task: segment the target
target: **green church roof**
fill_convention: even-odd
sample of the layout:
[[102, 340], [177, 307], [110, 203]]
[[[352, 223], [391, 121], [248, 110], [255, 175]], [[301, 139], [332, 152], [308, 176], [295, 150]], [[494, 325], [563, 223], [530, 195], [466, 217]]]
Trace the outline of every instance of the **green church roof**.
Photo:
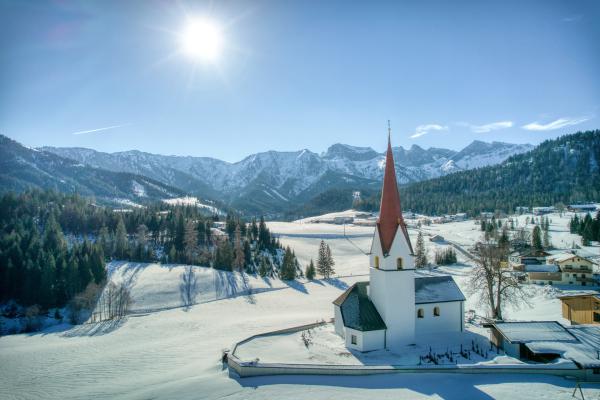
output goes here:
[[356, 282], [332, 303], [340, 307], [342, 317], [344, 326], [353, 329], [361, 331], [367, 331], [382, 330], [387, 328], [384, 322], [376, 308], [367, 295], [367, 288], [370, 282]]

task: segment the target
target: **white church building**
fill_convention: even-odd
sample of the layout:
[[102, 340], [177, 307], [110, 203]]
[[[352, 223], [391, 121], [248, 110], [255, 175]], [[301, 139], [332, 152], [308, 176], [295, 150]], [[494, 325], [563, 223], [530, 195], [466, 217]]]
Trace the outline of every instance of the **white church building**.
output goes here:
[[335, 331], [344, 338], [347, 347], [360, 351], [368, 351], [382, 349], [397, 350], [407, 345], [415, 343], [415, 338], [430, 334], [449, 332], [459, 332], [464, 329], [463, 322], [465, 297], [451, 276], [415, 271], [414, 254], [406, 226], [403, 220], [390, 139], [388, 143], [379, 218], [376, 225], [370, 252], [370, 282], [356, 282], [334, 301]]

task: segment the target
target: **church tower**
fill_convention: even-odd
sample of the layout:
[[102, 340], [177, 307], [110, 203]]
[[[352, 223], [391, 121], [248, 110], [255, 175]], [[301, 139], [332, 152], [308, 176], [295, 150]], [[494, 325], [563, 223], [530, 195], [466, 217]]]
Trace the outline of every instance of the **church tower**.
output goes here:
[[414, 342], [415, 330], [415, 296], [414, 255], [406, 226], [403, 219], [399, 194], [397, 184], [390, 136], [388, 132], [388, 143], [379, 216], [372, 241], [370, 259], [370, 278], [369, 297], [376, 307], [387, 327], [385, 347], [391, 350]]

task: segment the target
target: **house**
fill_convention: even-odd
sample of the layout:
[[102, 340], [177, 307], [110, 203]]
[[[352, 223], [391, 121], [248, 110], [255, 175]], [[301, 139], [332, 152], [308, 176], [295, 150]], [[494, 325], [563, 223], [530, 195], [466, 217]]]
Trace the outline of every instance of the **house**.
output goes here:
[[437, 235], [434, 235], [428, 239], [432, 242], [439, 243], [445, 243], [445, 240], [443, 236], [439, 235], [435, 234]]
[[379, 217], [375, 227], [369, 258], [369, 282], [358, 282], [350, 287], [333, 302], [336, 333], [343, 337], [348, 348], [360, 351], [368, 351], [382, 349], [397, 350], [407, 345], [415, 343], [415, 337], [430, 334], [445, 332], [459, 332], [463, 330], [464, 296], [451, 276], [419, 272], [415, 271], [413, 250], [401, 209], [400, 197], [398, 191], [391, 143], [388, 137], [388, 142]]
[[600, 380], [600, 360], [597, 355], [600, 347], [600, 326], [586, 325], [566, 327], [555, 321], [510, 322], [498, 321], [492, 321], [482, 325], [490, 330], [491, 342], [505, 351], [507, 355], [526, 361], [548, 363], [560, 358], [572, 361], [577, 368], [585, 370], [589, 380]]
[[509, 264], [516, 270], [523, 270], [523, 265], [538, 265], [546, 263], [546, 258], [551, 254], [542, 250], [528, 250], [523, 252], [517, 251], [510, 254], [508, 258]]
[[563, 275], [563, 284], [568, 284], [585, 286], [596, 285], [600, 284], [600, 283], [593, 273], [593, 269], [594, 263], [590, 260], [574, 253], [563, 253], [551, 256], [547, 258], [547, 262], [557, 265], [560, 269]]
[[543, 215], [551, 213], [555, 211], [555, 208], [552, 206], [544, 206], [540, 207], [533, 207], [533, 211], [532, 209], [534, 215]]
[[515, 213], [518, 214], [529, 213], [529, 207], [525, 206], [517, 206], [515, 209]]
[[587, 258], [573, 253], [563, 253], [552, 255], [542, 251], [522, 253], [514, 253], [509, 256], [509, 263], [513, 270], [526, 273], [528, 282], [536, 284], [561, 285], [596, 286], [600, 285], [600, 281], [594, 273], [593, 268], [594, 263]]
[[600, 324], [600, 292], [588, 292], [586, 293], [582, 293], [570, 294], [559, 296], [562, 304], [562, 316], [573, 324]]
[[568, 210], [574, 212], [593, 212], [597, 210], [597, 206], [594, 204], [582, 204], [576, 205], [578, 204], [568, 205]]
[[467, 220], [467, 214], [465, 213], [456, 213], [453, 218], [455, 222], [456, 221], [463, 221]]

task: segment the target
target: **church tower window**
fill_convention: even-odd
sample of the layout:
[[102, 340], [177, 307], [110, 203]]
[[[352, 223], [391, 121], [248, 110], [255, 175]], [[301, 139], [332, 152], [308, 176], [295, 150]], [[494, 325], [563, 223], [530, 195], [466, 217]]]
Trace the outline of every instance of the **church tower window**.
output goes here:
[[379, 269], [380, 265], [380, 263], [379, 256], [375, 256], [374, 261], [375, 268]]
[[398, 257], [396, 261], [397, 265], [397, 269], [400, 270], [404, 269], [403, 268], [403, 261], [402, 257]]
[[433, 315], [437, 317], [440, 316], [440, 308], [437, 306], [435, 306], [433, 311]]
[[420, 318], [424, 318], [424, 312], [423, 308], [419, 308], [417, 312], [417, 317]]

